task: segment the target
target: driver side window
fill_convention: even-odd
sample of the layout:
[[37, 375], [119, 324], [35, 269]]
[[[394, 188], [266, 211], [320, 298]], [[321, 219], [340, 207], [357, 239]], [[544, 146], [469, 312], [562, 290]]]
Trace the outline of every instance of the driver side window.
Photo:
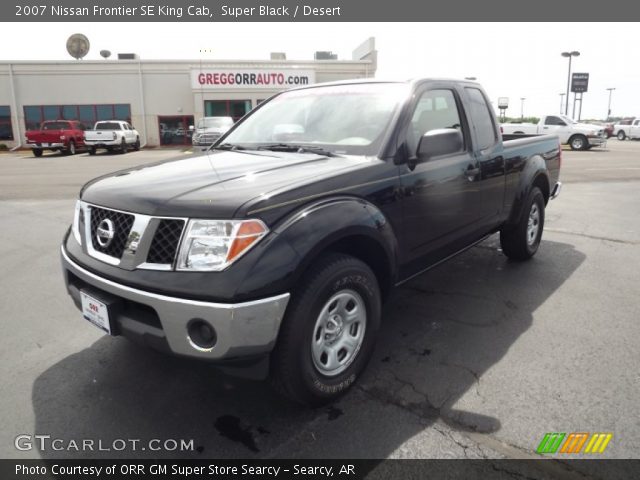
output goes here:
[[547, 116], [545, 120], [545, 125], [560, 126], [566, 126], [565, 122], [561, 119], [559, 117], [553, 116]]
[[461, 123], [455, 97], [451, 90], [440, 89], [425, 91], [420, 97], [415, 107], [407, 133], [407, 146], [409, 155], [415, 154], [420, 138], [426, 133], [432, 130], [438, 129], [449, 128], [461, 129]]

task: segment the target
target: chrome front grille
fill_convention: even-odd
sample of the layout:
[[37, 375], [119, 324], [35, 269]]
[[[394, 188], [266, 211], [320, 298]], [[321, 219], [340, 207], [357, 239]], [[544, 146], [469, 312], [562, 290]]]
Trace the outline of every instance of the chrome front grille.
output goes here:
[[172, 264], [176, 256], [183, 229], [185, 224], [184, 220], [170, 219], [162, 219], [155, 233], [147, 257], [147, 262], [153, 264]]
[[[121, 258], [134, 221], [134, 215], [96, 207], [92, 207], [91, 212], [90, 229], [93, 248], [100, 252], [115, 258]], [[111, 222], [113, 230], [113, 238], [104, 246], [99, 243], [98, 234], [98, 229], [102, 223], [107, 221]]]
[[80, 202], [79, 219], [79, 227], [82, 247], [86, 254], [103, 262], [129, 270], [141, 269], [158, 270], [171, 270], [179, 248], [179, 244], [187, 221], [187, 218], [177, 218], [157, 217], [115, 210]]

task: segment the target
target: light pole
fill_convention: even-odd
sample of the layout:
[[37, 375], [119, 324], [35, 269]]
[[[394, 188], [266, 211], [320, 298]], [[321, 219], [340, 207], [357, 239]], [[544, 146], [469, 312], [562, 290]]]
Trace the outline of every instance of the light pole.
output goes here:
[[560, 98], [560, 114], [562, 114], [564, 99], [565, 93], [561, 93], [559, 94]]
[[569, 59], [568, 70], [567, 85], [566, 94], [566, 98], [565, 115], [569, 115], [568, 114], [569, 93], [570, 87], [571, 69], [572, 57], [576, 57], [580, 55], [580, 51], [572, 51], [570, 52], [562, 52], [561, 55]]
[[521, 102], [521, 120], [525, 119], [524, 118], [524, 113], [523, 115], [524, 109], [524, 101], [527, 99], [524, 97], [522, 97], [520, 98]]
[[615, 87], [610, 87], [610, 88], [605, 89], [609, 91], [609, 92], [608, 111], [606, 119], [608, 121], [611, 115], [611, 105], [612, 95], [612, 91], [616, 89]]

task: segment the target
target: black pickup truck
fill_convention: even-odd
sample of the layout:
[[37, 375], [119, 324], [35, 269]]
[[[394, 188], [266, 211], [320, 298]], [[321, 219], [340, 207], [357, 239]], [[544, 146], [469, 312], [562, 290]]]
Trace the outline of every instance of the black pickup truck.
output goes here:
[[282, 92], [263, 103], [235, 125], [210, 150], [199, 156], [131, 168], [95, 179], [81, 189], [73, 224], [63, 240], [61, 252], [67, 290], [86, 319], [112, 335], [121, 335], [174, 354], [230, 365], [268, 365], [270, 377], [278, 390], [294, 400], [314, 406], [332, 401], [358, 379], [372, 354], [381, 317], [381, 305], [391, 289], [499, 231], [503, 253], [512, 260], [529, 260], [540, 246], [547, 202], [559, 194], [560, 145], [557, 137], [545, 136], [503, 142], [490, 102], [480, 86], [475, 82], [435, 79], [404, 82], [357, 81], [318, 85]]

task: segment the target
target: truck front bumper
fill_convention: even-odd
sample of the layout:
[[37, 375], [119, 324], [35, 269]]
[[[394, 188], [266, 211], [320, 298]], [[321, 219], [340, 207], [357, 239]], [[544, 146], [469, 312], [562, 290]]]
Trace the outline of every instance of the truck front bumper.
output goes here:
[[588, 136], [587, 138], [590, 146], [596, 146], [596, 147], [605, 145], [607, 142], [607, 138], [602, 136]]
[[[108, 305], [112, 332], [141, 342], [151, 347], [178, 355], [214, 361], [256, 356], [270, 352], [275, 344], [282, 319], [290, 297], [289, 293], [247, 302], [232, 304], [211, 303], [161, 295], [132, 288], [101, 277], [87, 270], [72, 260], [62, 246], [61, 257], [67, 291], [81, 310], [81, 290]], [[197, 336], [203, 324], [213, 330], [213, 345], [204, 347]]]

